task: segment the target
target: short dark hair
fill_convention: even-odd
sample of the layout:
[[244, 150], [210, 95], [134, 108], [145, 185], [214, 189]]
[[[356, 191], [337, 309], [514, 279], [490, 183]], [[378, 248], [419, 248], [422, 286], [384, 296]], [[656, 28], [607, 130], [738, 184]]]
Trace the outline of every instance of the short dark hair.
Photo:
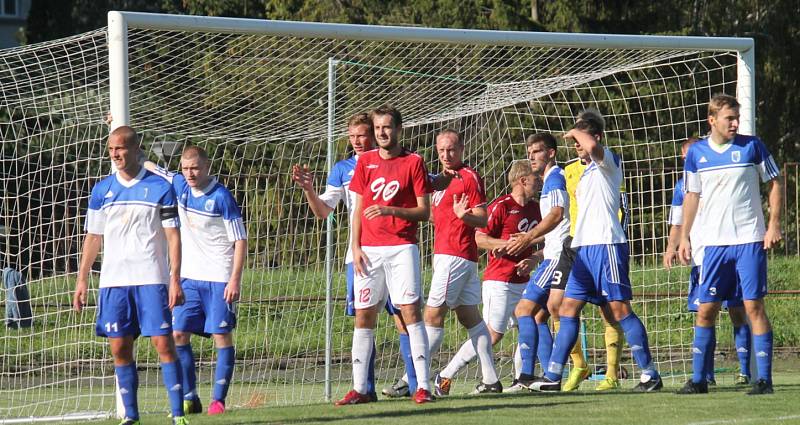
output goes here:
[[361, 125], [367, 125], [372, 129], [372, 121], [367, 113], [363, 112], [355, 114], [349, 118], [347, 125], [350, 127]]
[[456, 139], [457, 144], [462, 147], [464, 146], [463, 140], [461, 134], [457, 131], [453, 129], [449, 128], [447, 128], [443, 130], [437, 135], [437, 140], [439, 136], [446, 135], [453, 135]]
[[579, 114], [574, 127], [579, 130], [585, 131], [592, 135], [602, 135], [604, 131], [604, 127], [605, 123], [602, 115], [596, 108], [587, 108]]
[[129, 126], [122, 126], [118, 127], [110, 133], [109, 137], [121, 137], [128, 148], [133, 146], [138, 147], [139, 145], [139, 141], [138, 136], [134, 129]]
[[398, 109], [390, 105], [384, 104], [372, 110], [369, 114], [370, 120], [374, 122], [375, 116], [380, 116], [387, 115], [391, 116], [394, 127], [402, 127], [402, 115]]
[[722, 93], [718, 93], [713, 96], [710, 101], [708, 107], [708, 116], [716, 116], [719, 111], [725, 107], [734, 108], [740, 108], [741, 105], [735, 97]]
[[537, 143], [543, 143], [546, 149], [550, 149], [557, 150], [557, 142], [555, 138], [552, 134], [543, 132], [534, 134], [528, 136], [526, 142], [526, 147], [529, 147]]

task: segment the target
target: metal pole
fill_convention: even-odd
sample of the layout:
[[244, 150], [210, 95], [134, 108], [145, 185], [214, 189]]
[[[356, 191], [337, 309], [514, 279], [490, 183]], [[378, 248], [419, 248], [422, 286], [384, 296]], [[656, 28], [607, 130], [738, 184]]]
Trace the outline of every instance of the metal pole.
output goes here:
[[[326, 284], [325, 334], [325, 381], [324, 392], [326, 401], [331, 402], [331, 377], [332, 355], [332, 329], [333, 263], [332, 265], [334, 251], [333, 238], [333, 212], [326, 219], [326, 257], [325, 262]], [[335, 142], [334, 138], [335, 124], [335, 68], [338, 61], [333, 58], [329, 58], [328, 63], [328, 116], [327, 139], [327, 168], [330, 173], [334, 164]]]

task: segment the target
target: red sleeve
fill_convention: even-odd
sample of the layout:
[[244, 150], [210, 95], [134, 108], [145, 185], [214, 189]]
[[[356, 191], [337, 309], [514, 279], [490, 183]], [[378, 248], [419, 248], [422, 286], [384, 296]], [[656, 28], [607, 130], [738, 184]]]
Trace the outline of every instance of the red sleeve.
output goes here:
[[505, 209], [501, 203], [491, 204], [489, 208], [489, 214], [487, 222], [487, 227], [477, 230], [494, 238], [498, 238], [502, 235], [502, 231], [505, 214]]
[[470, 208], [472, 208], [486, 204], [485, 190], [483, 180], [474, 172], [469, 172], [463, 177], [465, 180], [465, 192], [468, 196]]
[[349, 190], [355, 193], [363, 195], [364, 183], [365, 176], [364, 175], [364, 168], [362, 164], [362, 159], [360, 156], [355, 167], [353, 176], [349, 185]]
[[416, 156], [417, 160], [411, 172], [412, 180], [414, 191], [416, 197], [421, 197], [432, 192], [428, 176], [427, 170], [421, 156]]

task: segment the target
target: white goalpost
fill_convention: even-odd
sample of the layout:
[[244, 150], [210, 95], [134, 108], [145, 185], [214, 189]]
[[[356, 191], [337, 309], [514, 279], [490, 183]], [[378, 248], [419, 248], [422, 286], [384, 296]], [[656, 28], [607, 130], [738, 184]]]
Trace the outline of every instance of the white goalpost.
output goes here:
[[[692, 321], [685, 311], [688, 270], [664, 271], [660, 264], [667, 233], [666, 216], [673, 186], [680, 174], [680, 143], [688, 137], [706, 134], [706, 103], [715, 92], [735, 93], [742, 105], [740, 133], [752, 134], [755, 128], [754, 43], [748, 38], [571, 34], [391, 27], [109, 12], [107, 28], [59, 40], [0, 51], [0, 175], [3, 203], [0, 213], [2, 266], [21, 272], [30, 295], [32, 327], [0, 327], [0, 424], [52, 420], [84, 420], [116, 414], [114, 373], [106, 341], [93, 336], [98, 274], [93, 273], [88, 309], [81, 314], [70, 311], [86, 205], [92, 185], [108, 173], [105, 114], [111, 111], [114, 126], [129, 125], [137, 130], [149, 159], [176, 170], [179, 151], [186, 143], [204, 146], [212, 157], [212, 170], [241, 203], [250, 240], [235, 337], [237, 360], [227, 406], [237, 408], [324, 402], [350, 389], [350, 347], [353, 322], [344, 312], [347, 213], [340, 207], [324, 221], [316, 221], [289, 175], [292, 164], [308, 164], [315, 172], [318, 191], [335, 161], [347, 157], [346, 121], [352, 115], [390, 102], [402, 111], [405, 123], [401, 143], [423, 155], [431, 172], [440, 169], [433, 147], [435, 133], [448, 127], [464, 133], [466, 161], [483, 175], [490, 199], [506, 192], [505, 174], [511, 161], [525, 156], [524, 136], [541, 130], [558, 134], [571, 127], [579, 110], [592, 106], [606, 115], [608, 146], [622, 156], [630, 218], [628, 229], [635, 308], [648, 330], [654, 358], [666, 379], [682, 380], [691, 369]], [[136, 352], [140, 381], [139, 401], [141, 412], [167, 412], [156, 355], [147, 343], [138, 342]], [[395, 381], [403, 374], [395, 329], [383, 314], [378, 323], [376, 373], [380, 386]], [[605, 364], [602, 322], [596, 312], [586, 308], [584, 340], [591, 367]], [[208, 400], [214, 364], [213, 343], [194, 336], [201, 399]], [[452, 355], [466, 336], [451, 316], [440, 354], [433, 361], [434, 374]], [[502, 381], [510, 381], [514, 331], [494, 350]], [[433, 228], [425, 223], [420, 233], [424, 288], [429, 286]], [[473, 365], [456, 380], [454, 393], [470, 390], [479, 372]], [[566, 143], [559, 146], [558, 160], [562, 164], [576, 156]], [[4, 303], [24, 284], [17, 281], [1, 292]], [[626, 347], [622, 366], [636, 372]], [[731, 349], [731, 343], [720, 342], [720, 350]]]

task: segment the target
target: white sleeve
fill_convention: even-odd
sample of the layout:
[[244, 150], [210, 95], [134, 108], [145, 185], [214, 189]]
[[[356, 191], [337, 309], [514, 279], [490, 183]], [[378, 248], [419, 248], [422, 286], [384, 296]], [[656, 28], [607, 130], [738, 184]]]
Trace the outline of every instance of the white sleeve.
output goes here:
[[683, 215], [682, 206], [672, 205], [670, 209], [669, 218], [669, 225], [682, 225], [682, 221]]
[[686, 194], [690, 192], [695, 193], [702, 193], [702, 186], [701, 179], [699, 173], [692, 173], [694, 172], [685, 171], [684, 186], [684, 190]]
[[326, 191], [319, 196], [322, 201], [330, 208], [335, 209], [338, 203], [346, 196], [344, 187], [339, 187], [330, 185], [326, 185]]
[[173, 177], [178, 173], [171, 172], [160, 166], [156, 165], [152, 171], [155, 174], [163, 178], [169, 182], [170, 183], [172, 183], [173, 179]]
[[228, 239], [229, 242], [234, 242], [238, 240], [247, 240], [247, 232], [241, 217], [230, 220], [224, 220], [225, 225]]
[[87, 212], [85, 226], [85, 231], [92, 234], [103, 235], [106, 221], [106, 216], [105, 212], [101, 208], [100, 210], [88, 209]]

